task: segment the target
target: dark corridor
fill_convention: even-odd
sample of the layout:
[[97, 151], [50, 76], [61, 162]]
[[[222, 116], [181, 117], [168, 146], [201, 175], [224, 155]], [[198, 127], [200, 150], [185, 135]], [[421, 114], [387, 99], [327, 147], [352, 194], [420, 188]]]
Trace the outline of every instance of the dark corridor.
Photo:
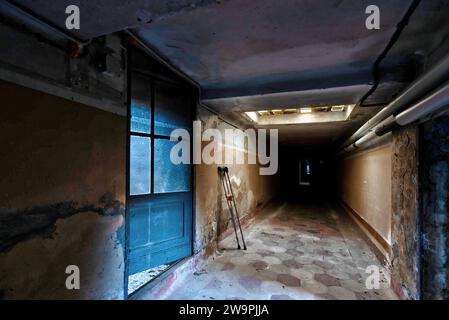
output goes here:
[[[88, 1], [0, 0], [0, 145], [0, 300], [156, 300], [160, 299], [347, 300], [449, 300], [448, 240], [449, 222], [449, 0], [344, 0], [270, 0], [184, 1], [180, 0]], [[237, 250], [234, 225], [241, 225], [248, 250]], [[224, 191], [218, 168], [227, 166], [232, 193]], [[166, 307], [167, 313], [179, 309]]]

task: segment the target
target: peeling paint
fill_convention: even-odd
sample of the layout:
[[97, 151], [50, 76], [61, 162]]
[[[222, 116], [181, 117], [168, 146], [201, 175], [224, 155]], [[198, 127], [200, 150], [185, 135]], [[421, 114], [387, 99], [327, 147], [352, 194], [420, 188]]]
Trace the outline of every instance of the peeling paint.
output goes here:
[[418, 127], [411, 127], [399, 130], [393, 133], [392, 189], [392, 259], [391, 264], [392, 282], [396, 292], [401, 297], [407, 299], [418, 299], [420, 294], [419, 255], [419, 232], [418, 225], [419, 221], [418, 210]]
[[[66, 218], [57, 220], [50, 237], [44, 238], [34, 238], [22, 241], [7, 252], [0, 252], [0, 290], [3, 290], [5, 299], [123, 299], [124, 258], [123, 254], [124, 250], [118, 238], [118, 234], [123, 231], [124, 219], [123, 215], [111, 216], [102, 216], [95, 212], [84, 212]], [[81, 290], [67, 290], [65, 286], [65, 269], [69, 265], [77, 265], [80, 269]]]
[[75, 202], [64, 202], [50, 205], [31, 208], [23, 210], [15, 209], [0, 209], [0, 252], [9, 250], [16, 244], [27, 239], [35, 237], [40, 237], [47, 238], [51, 236], [55, 229], [55, 224], [57, 220], [69, 217], [73, 215], [85, 212], [95, 212], [104, 216], [124, 215], [124, 204], [110, 199], [110, 194], [106, 194], [100, 201], [104, 203], [105, 207], [85, 206], [80, 206]]
[[[3, 98], [4, 108], [0, 108], [0, 126], [3, 130], [0, 139], [3, 153], [0, 159], [0, 244], [0, 298], [5, 299], [124, 299], [124, 222], [126, 166], [126, 118], [77, 103], [8, 83], [0, 81], [0, 92]], [[67, 265], [77, 265], [80, 270], [81, 289], [68, 291], [65, 285]]]
[[[212, 253], [216, 251], [218, 241], [232, 229], [229, 211], [223, 192], [223, 187], [218, 173], [218, 169], [217, 165], [208, 165], [202, 164], [196, 166], [196, 174], [195, 178], [196, 184], [196, 227], [197, 233], [195, 237], [195, 252], [206, 251]], [[230, 174], [231, 183], [233, 188], [240, 217], [242, 221], [249, 221], [259, 208], [267, 204], [276, 194], [276, 177], [270, 176], [259, 176], [258, 165], [235, 165], [228, 165]], [[198, 116], [202, 123], [203, 130], [211, 128], [216, 128], [222, 131], [232, 127], [205, 109], [198, 107]], [[231, 148], [229, 144], [224, 148]]]

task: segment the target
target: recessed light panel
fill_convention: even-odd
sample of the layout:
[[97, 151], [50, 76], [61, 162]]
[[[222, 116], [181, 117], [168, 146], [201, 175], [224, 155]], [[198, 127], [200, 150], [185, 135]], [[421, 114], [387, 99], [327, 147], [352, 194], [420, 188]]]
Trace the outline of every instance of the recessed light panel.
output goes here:
[[316, 106], [307, 106], [295, 108], [273, 109], [267, 110], [245, 112], [246, 117], [258, 125], [276, 125], [299, 124], [335, 122], [347, 120], [355, 106], [353, 103], [352, 105]]

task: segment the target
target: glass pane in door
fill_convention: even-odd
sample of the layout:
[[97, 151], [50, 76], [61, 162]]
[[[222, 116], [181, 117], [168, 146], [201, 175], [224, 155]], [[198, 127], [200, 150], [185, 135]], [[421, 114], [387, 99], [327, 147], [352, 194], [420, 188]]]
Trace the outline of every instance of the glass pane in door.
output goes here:
[[173, 164], [170, 158], [171, 149], [179, 141], [171, 141], [167, 139], [155, 139], [154, 152], [154, 193], [183, 192], [190, 191], [191, 167], [187, 164]]
[[169, 136], [174, 129], [183, 128], [189, 131], [191, 124], [191, 102], [186, 92], [179, 87], [171, 84], [159, 81], [155, 83], [155, 130], [155, 134], [160, 135]]
[[151, 139], [148, 137], [135, 136], [131, 136], [130, 139], [130, 194], [133, 195], [147, 194], [151, 192], [151, 186], [150, 188], [151, 180]]
[[130, 125], [131, 129], [131, 132], [144, 133], [149, 134], [151, 129], [151, 83], [149, 79], [136, 73], [132, 73], [131, 100], [131, 121]]

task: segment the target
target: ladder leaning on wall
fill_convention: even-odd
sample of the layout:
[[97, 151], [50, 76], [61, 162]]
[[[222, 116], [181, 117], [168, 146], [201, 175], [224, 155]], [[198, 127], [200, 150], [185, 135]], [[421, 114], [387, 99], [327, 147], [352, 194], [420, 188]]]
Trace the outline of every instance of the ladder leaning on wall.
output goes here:
[[218, 172], [221, 178], [223, 186], [224, 193], [228, 206], [235, 234], [238, 247], [239, 251], [241, 248], [240, 243], [238, 235], [237, 226], [238, 226], [244, 250], [248, 250], [247, 249], [241, 225], [234, 194], [229, 176], [229, 172], [228, 167], [218, 167]]

